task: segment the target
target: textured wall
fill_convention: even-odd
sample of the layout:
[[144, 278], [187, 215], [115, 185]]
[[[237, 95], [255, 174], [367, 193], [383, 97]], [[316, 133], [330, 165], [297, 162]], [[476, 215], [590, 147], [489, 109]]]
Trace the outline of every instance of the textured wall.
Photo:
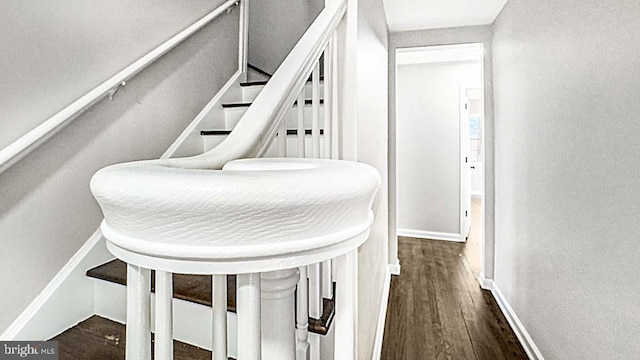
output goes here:
[[119, 0], [106, 2], [95, 0], [71, 0], [36, 3], [18, 0], [0, 1], [0, 79], [0, 148], [5, 147], [98, 85], [219, 5], [224, 0], [188, 0], [179, 2], [163, 0], [157, 1], [144, 0], [134, 2]]
[[249, 3], [249, 40], [248, 63], [273, 74], [314, 20], [324, 7], [324, 0], [256, 0]]
[[[17, 317], [98, 227], [102, 215], [89, 190], [89, 179], [99, 168], [118, 162], [159, 157], [238, 69], [238, 11], [224, 15], [131, 80], [112, 100], [104, 99], [18, 163], [0, 175], [0, 274], [0, 334]], [[31, 71], [53, 77], [41, 81], [62, 85], [69, 79], [79, 78], [86, 83], [85, 90], [99, 84], [103, 79], [88, 73], [78, 64], [65, 71], [53, 69], [48, 61], [30, 65]], [[38, 81], [23, 83], [18, 95], [12, 94], [19, 102], [27, 104], [35, 114], [46, 112], [57, 93], [40, 94]], [[54, 32], [65, 33], [79, 41], [70, 41], [68, 46], [106, 41], [95, 33], [69, 27], [69, 18], [47, 25]], [[184, 11], [171, 8], [166, 9], [174, 18], [171, 22], [187, 23], [199, 17], [217, 4], [196, 7], [192, 0]], [[123, 64], [119, 51], [128, 52], [127, 43], [121, 44], [90, 63], [100, 67], [117, 58], [113, 64]], [[13, 34], [10, 42], [4, 42], [0, 56], [4, 57], [24, 47], [18, 36], [30, 34]], [[77, 14], [98, 20], [105, 10], [100, 7], [87, 9], [80, 7], [91, 14]], [[19, 20], [37, 25], [41, 15], [28, 17], [24, 12]], [[62, 55], [51, 49], [43, 48], [42, 57]], [[140, 31], [139, 24], [126, 22], [120, 26], [131, 26], [131, 31]], [[154, 33], [154, 43], [174, 35], [166, 33], [159, 37]], [[156, 28], [148, 23], [141, 29], [151, 33]], [[2, 120], [6, 119], [3, 106]]]
[[358, 50], [357, 54], [358, 84], [358, 131], [358, 160], [375, 166], [381, 174], [382, 184], [374, 205], [375, 219], [369, 240], [359, 250], [359, 318], [358, 359], [371, 359], [372, 357], [377, 321], [382, 302], [383, 287], [388, 263], [388, 229], [387, 138], [387, 78], [388, 58], [387, 27], [382, 0], [358, 0]]
[[494, 25], [494, 58], [496, 169], [496, 283], [546, 359], [640, 359], [640, 317], [638, 275], [640, 271], [639, 252], [640, 179], [637, 166], [640, 149], [640, 108], [639, 23], [640, 3], [634, 0], [607, 2], [595, 0], [538, 1], [510, 0]]

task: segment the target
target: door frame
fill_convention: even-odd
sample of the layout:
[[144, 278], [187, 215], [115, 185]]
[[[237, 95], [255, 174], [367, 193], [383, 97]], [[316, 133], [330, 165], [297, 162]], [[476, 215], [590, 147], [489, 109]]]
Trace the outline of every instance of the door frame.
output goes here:
[[[460, 241], [465, 242], [468, 238], [471, 220], [471, 205], [467, 198], [471, 198], [469, 158], [470, 156], [469, 131], [469, 112], [467, 108], [468, 98], [466, 93], [468, 88], [469, 89], [474, 87], [471, 85], [463, 83], [459, 85], [459, 166], [459, 183], [460, 187], [459, 196], [459, 223]], [[467, 189], [467, 181], [469, 186]]]
[[493, 95], [491, 53], [491, 32], [453, 33], [446, 40], [435, 38], [430, 40], [426, 34], [432, 32], [426, 29], [424, 37], [406, 37], [401, 34], [391, 34], [389, 40], [389, 159], [389, 246], [389, 266], [393, 274], [400, 274], [401, 265], [398, 256], [397, 215], [397, 166], [396, 162], [397, 148], [396, 118], [397, 114], [396, 102], [397, 74], [398, 66], [396, 61], [398, 50], [447, 46], [478, 44], [483, 49], [480, 57], [481, 69], [481, 82], [483, 123], [482, 144], [482, 171], [483, 187], [481, 204], [482, 212], [481, 235], [481, 272], [478, 280], [482, 288], [488, 290], [492, 289], [495, 265], [494, 257], [495, 241], [495, 221], [494, 216], [495, 208], [494, 170]]

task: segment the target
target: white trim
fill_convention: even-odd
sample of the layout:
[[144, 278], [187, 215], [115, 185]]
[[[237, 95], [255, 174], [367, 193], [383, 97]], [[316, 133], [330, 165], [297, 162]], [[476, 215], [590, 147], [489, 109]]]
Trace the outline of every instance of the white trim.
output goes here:
[[388, 265], [383, 285], [382, 302], [379, 313], [374, 341], [374, 346], [373, 351], [372, 360], [380, 360], [384, 335], [386, 316], [389, 299], [390, 291], [391, 274], [392, 274], [391, 266]]
[[104, 245], [101, 234], [98, 229], [71, 258], [41, 292], [0, 336], [0, 340], [46, 340], [60, 333], [92, 315], [94, 310], [93, 286], [91, 280], [85, 276], [86, 271], [113, 258]]
[[[238, 60], [240, 72], [246, 75], [247, 71], [248, 55], [248, 44], [249, 4], [249, 0], [244, 0], [240, 2], [239, 27], [239, 58]], [[244, 80], [247, 80], [247, 77], [245, 76]]]
[[465, 242], [461, 239], [460, 234], [448, 233], [427, 231], [408, 229], [398, 229], [397, 232], [398, 236], [418, 238], [437, 240], [449, 241], [458, 242]]
[[195, 118], [174, 142], [165, 152], [161, 157], [161, 159], [166, 159], [171, 157], [188, 138], [194, 134], [204, 120], [213, 108], [221, 101], [223, 97], [238, 80], [243, 73], [239, 69], [218, 92], [214, 96]]
[[540, 351], [512, 308], [504, 296], [500, 291], [497, 285], [494, 283], [491, 291], [500, 308], [524, 349], [530, 359], [535, 360], [544, 360], [544, 358]]
[[389, 269], [391, 275], [400, 275], [401, 271], [401, 266], [398, 259], [397, 259], [395, 264], [390, 264], [388, 265]]
[[484, 290], [492, 290], [493, 288], [493, 280], [485, 277], [483, 273], [481, 273], [478, 278], [478, 280], [480, 287]]
[[477, 191], [472, 190], [471, 193], [472, 197], [482, 197], [482, 190], [475, 190]]
[[396, 51], [396, 65], [402, 65], [436, 63], [447, 62], [474, 61], [482, 56], [482, 47], [480, 43], [469, 43], [467, 44], [460, 44], [433, 46], [427, 46], [404, 48], [398, 48]]
[[54, 115], [26, 134], [6, 147], [0, 150], [0, 173], [14, 164], [39, 145], [59, 131], [62, 127], [99, 101], [108, 95], [112, 96], [119, 87], [126, 85], [126, 81], [134, 76], [195, 33], [236, 4], [236, 0], [229, 0], [220, 6], [136, 61], [86, 94]]

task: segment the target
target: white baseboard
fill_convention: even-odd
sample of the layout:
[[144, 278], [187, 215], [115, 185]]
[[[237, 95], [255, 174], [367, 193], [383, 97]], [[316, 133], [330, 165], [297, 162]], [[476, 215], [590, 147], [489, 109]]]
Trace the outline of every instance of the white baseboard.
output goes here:
[[437, 240], [449, 241], [458, 242], [464, 242], [464, 240], [460, 238], [460, 234], [448, 233], [427, 231], [408, 229], [398, 229], [397, 232], [398, 236], [418, 238]]
[[394, 264], [389, 264], [389, 270], [391, 275], [400, 275], [401, 271], [401, 266], [399, 262], [399, 260], [395, 260], [398, 261]]
[[481, 288], [485, 290], [492, 290], [493, 288], [493, 280], [485, 277], [483, 274], [480, 274], [479, 278], [478, 276], [478, 281], [479, 283]]
[[54, 277], [42, 291], [0, 336], [0, 340], [43, 340], [50, 339], [94, 314], [94, 294], [92, 280], [86, 277], [86, 271], [113, 258], [106, 248], [100, 232], [96, 231], [88, 240], [71, 258]]
[[374, 343], [373, 353], [372, 360], [380, 360], [384, 335], [384, 330], [385, 326], [387, 309], [389, 300], [390, 289], [391, 275], [391, 266], [388, 266], [385, 277], [383, 286], [382, 303], [380, 308], [380, 312], [378, 318]]
[[499, 306], [524, 349], [530, 359], [535, 360], [544, 360], [543, 356], [533, 341], [533, 340], [504, 296], [500, 291], [497, 285], [493, 282], [491, 291]]

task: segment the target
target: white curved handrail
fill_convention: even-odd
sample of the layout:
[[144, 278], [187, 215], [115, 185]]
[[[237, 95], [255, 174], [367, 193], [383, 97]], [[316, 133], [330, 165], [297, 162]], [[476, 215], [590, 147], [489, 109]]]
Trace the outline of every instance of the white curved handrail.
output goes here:
[[103, 98], [111, 94], [124, 83], [201, 29], [229, 9], [238, 4], [240, 0], [229, 0], [220, 6], [133, 63], [48, 119], [41, 124], [6, 147], [0, 150], [0, 173], [7, 169], [25, 156], [32, 150], [55, 134], [60, 129]]
[[346, 11], [346, 0], [331, 3], [321, 12], [277, 70], [225, 140], [213, 149], [201, 155], [185, 158], [161, 160], [166, 166], [186, 168], [211, 169], [220, 169], [228, 162], [236, 159], [261, 156], [265, 153], [277, 132], [280, 123], [296, 98], [317, 62], [320, 58], [331, 37], [336, 30]]

